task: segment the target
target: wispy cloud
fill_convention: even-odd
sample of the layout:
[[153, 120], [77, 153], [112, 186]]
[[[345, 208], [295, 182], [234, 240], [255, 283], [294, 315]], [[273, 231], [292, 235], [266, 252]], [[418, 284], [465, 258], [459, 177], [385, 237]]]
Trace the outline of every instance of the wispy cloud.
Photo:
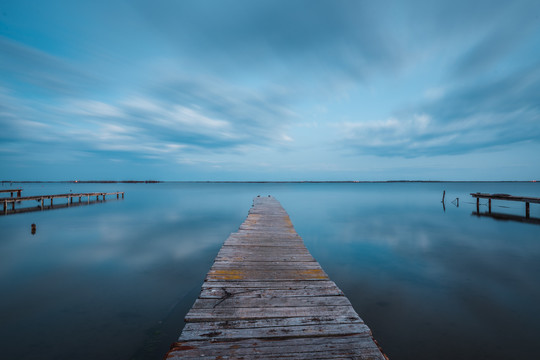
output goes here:
[[434, 97], [432, 101], [425, 102], [397, 112], [395, 117], [380, 121], [351, 122], [342, 124], [344, 130], [342, 134], [345, 144], [363, 153], [376, 154], [384, 156], [403, 156], [407, 157], [428, 156], [436, 156], [444, 154], [460, 154], [527, 141], [540, 142], [540, 105], [535, 94], [540, 93], [540, 66], [535, 66], [515, 72], [506, 77], [457, 88], [447, 94]]

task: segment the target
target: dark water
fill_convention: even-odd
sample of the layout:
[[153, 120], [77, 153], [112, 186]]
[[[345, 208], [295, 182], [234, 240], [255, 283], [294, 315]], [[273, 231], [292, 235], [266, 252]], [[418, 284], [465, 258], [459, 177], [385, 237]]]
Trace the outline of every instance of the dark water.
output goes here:
[[[540, 348], [540, 225], [472, 216], [477, 207], [469, 193], [478, 191], [540, 197], [540, 183], [449, 183], [327, 184], [167, 184], [12, 184], [25, 188], [23, 195], [93, 191], [126, 191], [125, 199], [85, 206], [0, 217], [0, 358], [12, 359], [160, 359], [182, 330], [183, 317], [197, 297], [202, 281], [222, 243], [245, 220], [254, 196], [272, 194], [281, 202], [311, 252], [351, 301], [391, 359], [507, 359], [536, 358]], [[493, 211], [524, 216], [524, 203], [493, 202]], [[540, 218], [540, 204], [531, 204], [531, 216]], [[442, 190], [446, 190], [446, 210], [440, 202]], [[459, 208], [450, 202], [460, 197]], [[31, 223], [36, 224], [36, 234], [31, 233]]]

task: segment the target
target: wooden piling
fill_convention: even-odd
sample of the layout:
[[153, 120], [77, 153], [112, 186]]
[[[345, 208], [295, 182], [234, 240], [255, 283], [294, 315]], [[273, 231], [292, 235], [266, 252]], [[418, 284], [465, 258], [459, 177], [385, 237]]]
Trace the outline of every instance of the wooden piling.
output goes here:
[[277, 357], [298, 358], [347, 358], [384, 360], [385, 356], [372, 337], [371, 331], [354, 310], [349, 301], [306, 249], [300, 236], [296, 233], [288, 215], [274, 197], [257, 197], [246, 219], [237, 232], [230, 235], [219, 252], [203, 284], [199, 297], [184, 319], [187, 323], [177, 342], [173, 344], [166, 358], [171, 359], [196, 358], [272, 358]]

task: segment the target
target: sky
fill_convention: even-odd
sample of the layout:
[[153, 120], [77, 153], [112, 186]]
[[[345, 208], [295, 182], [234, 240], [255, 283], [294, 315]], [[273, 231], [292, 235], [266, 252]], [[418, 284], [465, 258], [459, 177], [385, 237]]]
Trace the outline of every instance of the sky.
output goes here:
[[540, 1], [463, 1], [414, 0], [410, 1], [226, 0], [126, 0], [60, 1], [0, 0], [0, 180], [269, 180], [540, 180]]

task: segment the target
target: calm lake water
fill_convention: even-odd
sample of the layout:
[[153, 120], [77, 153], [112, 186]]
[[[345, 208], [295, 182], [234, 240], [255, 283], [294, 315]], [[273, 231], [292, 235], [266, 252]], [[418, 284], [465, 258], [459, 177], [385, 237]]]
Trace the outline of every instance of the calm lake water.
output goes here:
[[[203, 280], [224, 240], [243, 222], [255, 196], [271, 194], [281, 202], [306, 245], [331, 278], [345, 293], [391, 359], [508, 359], [537, 358], [540, 348], [540, 225], [473, 216], [476, 205], [469, 192], [487, 192], [540, 197], [540, 183], [393, 183], [355, 184], [200, 184], [178, 183], [144, 184], [17, 184], [12, 187], [24, 187], [23, 195], [94, 191], [126, 191], [126, 199], [56, 210], [0, 216], [0, 358], [12, 359], [161, 359], [183, 328], [183, 318], [197, 297]], [[524, 203], [494, 201], [492, 211], [524, 216]], [[540, 218], [540, 205], [531, 203], [531, 217]], [[442, 191], [446, 189], [446, 210], [441, 205]], [[36, 224], [36, 234], [31, 234], [31, 223]], [[460, 198], [459, 208], [450, 201]], [[479, 210], [487, 211], [486, 199]]]

